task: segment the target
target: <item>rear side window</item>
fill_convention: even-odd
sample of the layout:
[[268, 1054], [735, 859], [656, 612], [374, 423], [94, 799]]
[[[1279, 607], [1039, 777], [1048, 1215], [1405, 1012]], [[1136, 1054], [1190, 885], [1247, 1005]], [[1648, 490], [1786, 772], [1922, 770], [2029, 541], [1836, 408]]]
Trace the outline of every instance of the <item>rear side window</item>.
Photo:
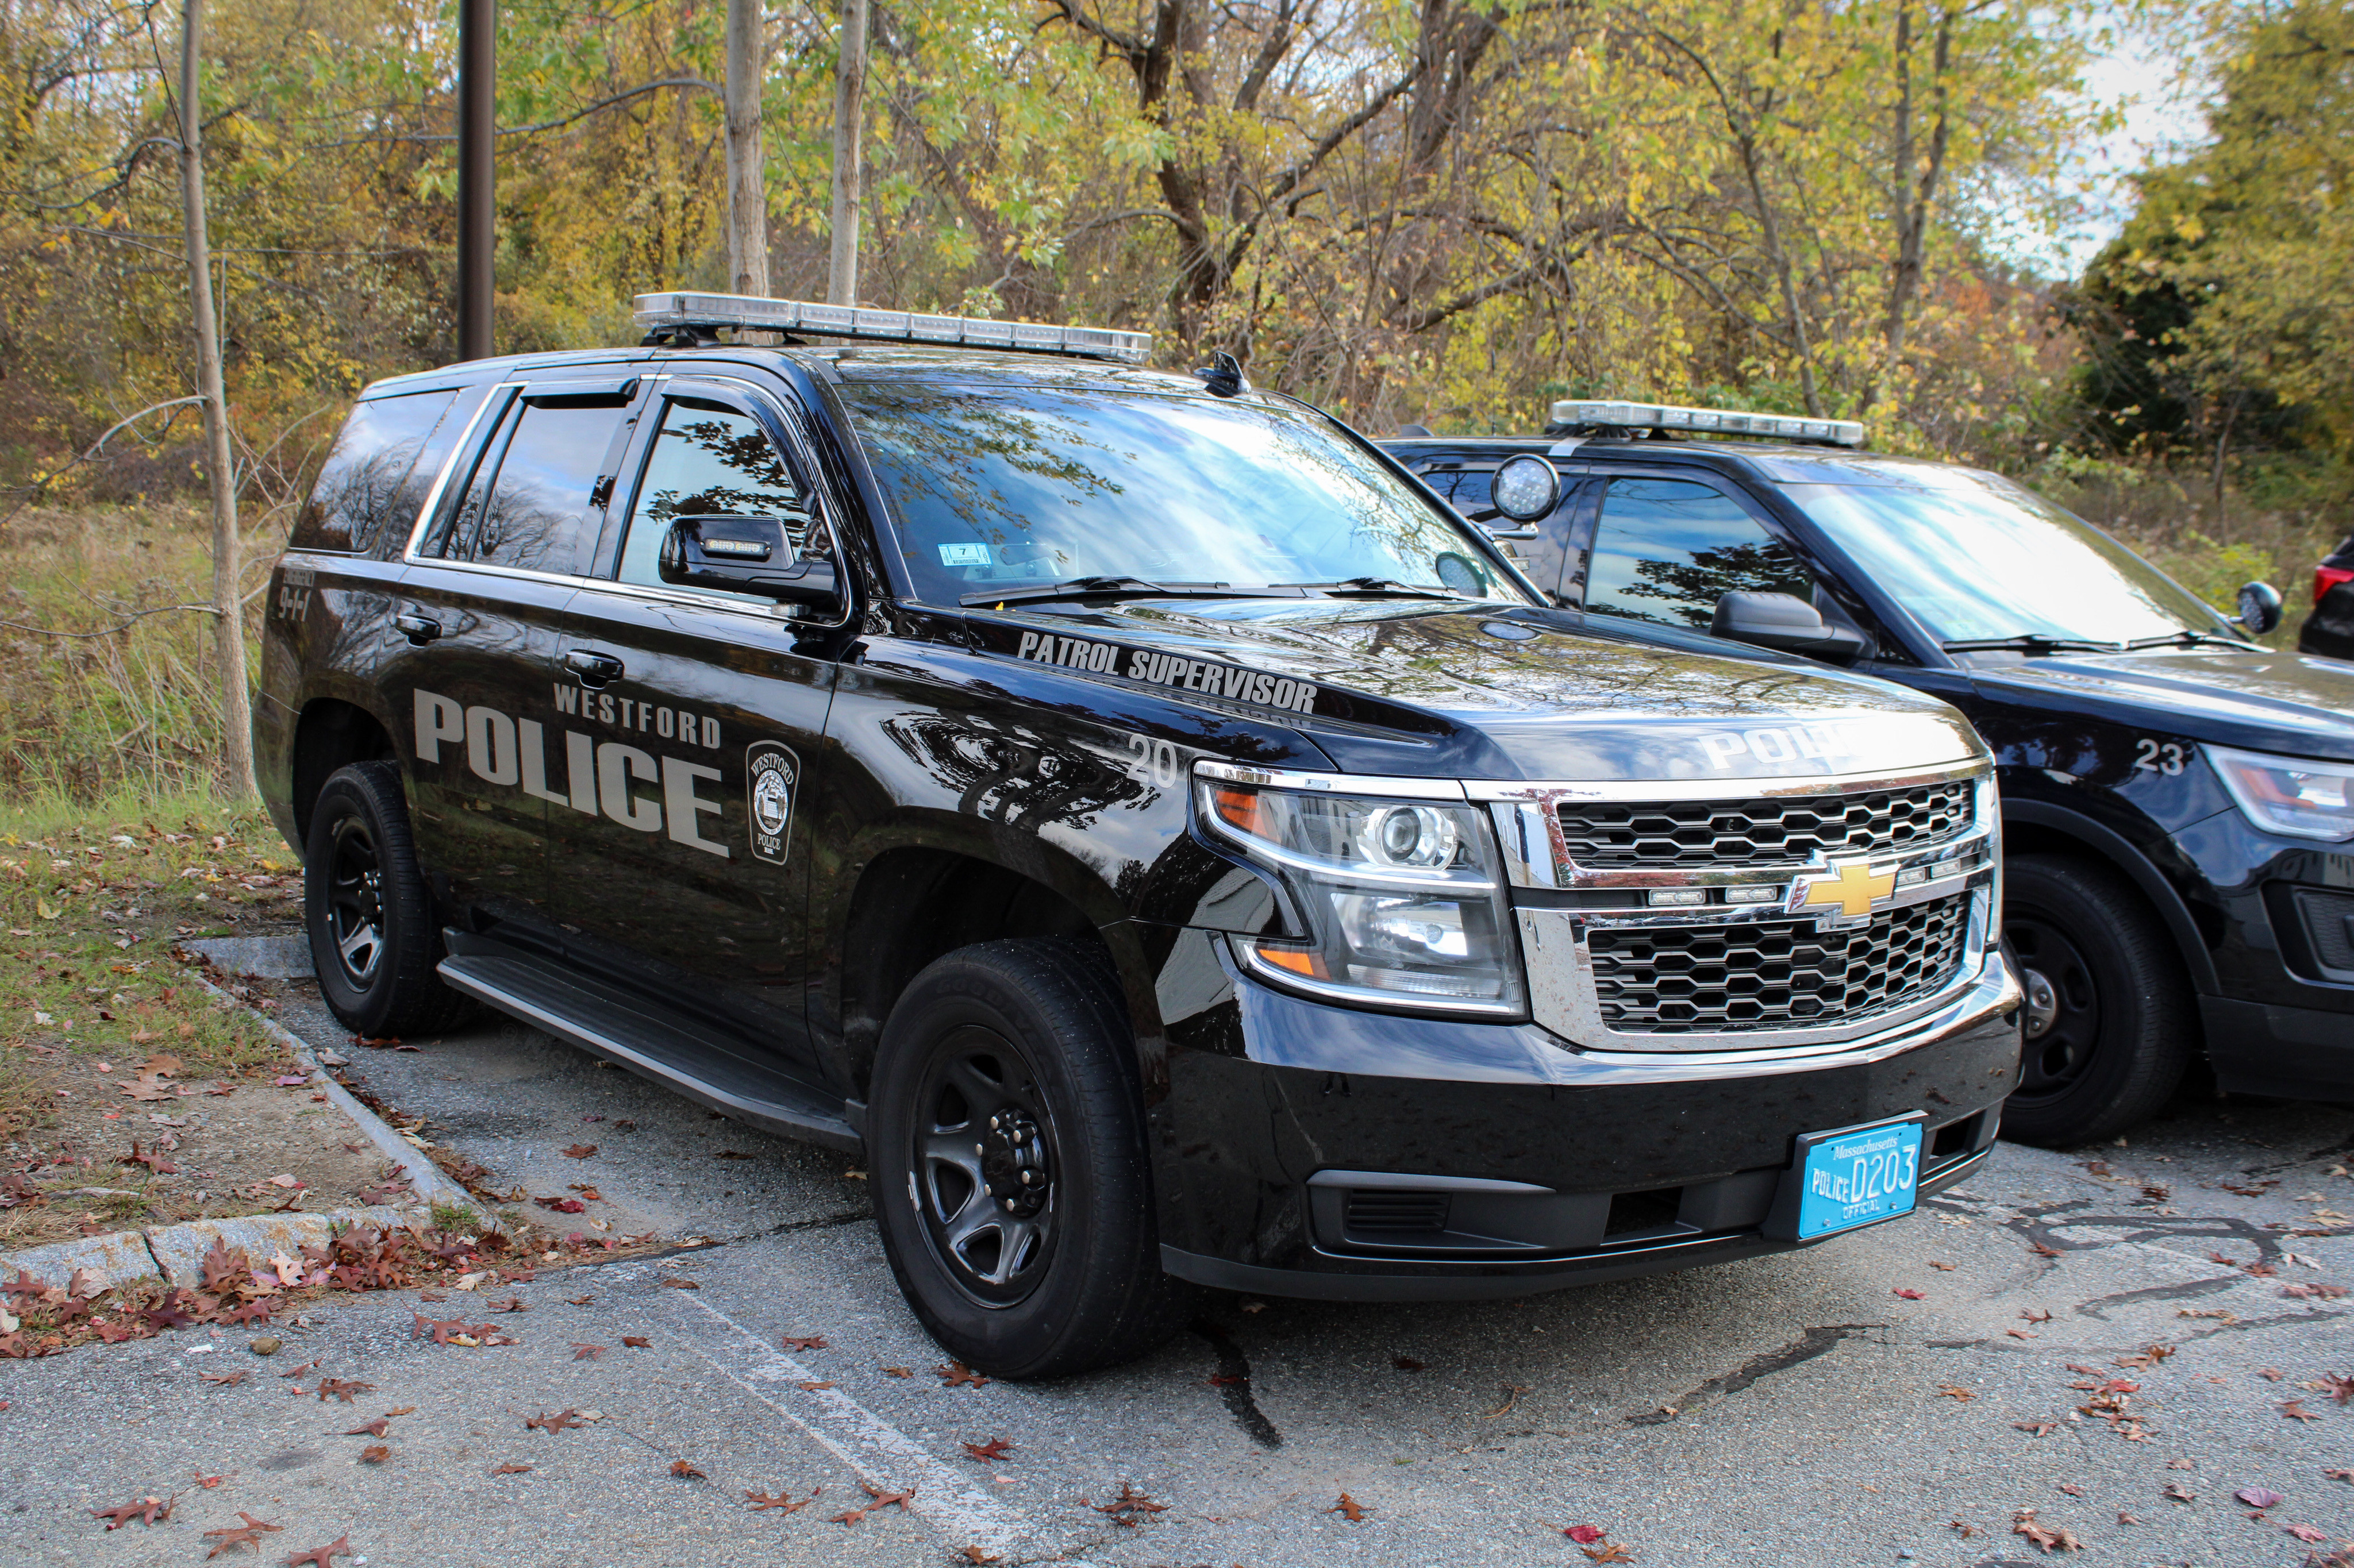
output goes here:
[[1809, 599], [1813, 583], [1797, 556], [1725, 494], [1703, 484], [1665, 480], [1615, 480], [1608, 486], [1595, 538], [1585, 599], [1586, 613], [1623, 617], [1704, 630], [1712, 626], [1716, 602], [1727, 591], [1776, 591]]
[[443, 550], [447, 558], [554, 573], [575, 573], [584, 544], [592, 539], [591, 500], [622, 418], [623, 407], [617, 399], [535, 401], [525, 398], [512, 406], [479, 465]]
[[[289, 537], [288, 548], [338, 553], [373, 553], [387, 534], [405, 536], [455, 442], [463, 421], [458, 390], [445, 389], [365, 400], [357, 405], [345, 423]], [[479, 394], [468, 391], [463, 405], [470, 409]]]

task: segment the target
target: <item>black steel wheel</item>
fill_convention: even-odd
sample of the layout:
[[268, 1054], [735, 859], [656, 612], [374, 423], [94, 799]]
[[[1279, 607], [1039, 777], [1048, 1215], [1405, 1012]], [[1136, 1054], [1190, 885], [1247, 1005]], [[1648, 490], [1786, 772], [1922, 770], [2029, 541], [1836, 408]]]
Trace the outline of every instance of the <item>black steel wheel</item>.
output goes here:
[[1042, 1378], [1089, 1371], [1141, 1355], [1183, 1324], [1193, 1291], [1162, 1274], [1133, 1032], [1101, 950], [1066, 941], [1035, 939], [986, 942], [949, 953], [918, 974], [900, 995], [883, 1030], [870, 1079], [866, 1139], [879, 1229], [896, 1279], [917, 1316], [951, 1356], [995, 1377]]
[[2006, 861], [2004, 931], [2025, 989], [2021, 1081], [2004, 1105], [2002, 1133], [2020, 1141], [2062, 1147], [2110, 1139], [2161, 1109], [2179, 1084], [2200, 1036], [2195, 1004], [2171, 939], [2137, 890], [2107, 866], [2084, 858], [2023, 853]]
[[910, 1162], [917, 1173], [918, 1208], [932, 1252], [956, 1283], [978, 1302], [995, 1307], [1017, 1303], [1034, 1290], [1049, 1272], [1055, 1237], [1055, 1172], [1059, 1169], [1052, 1111], [1022, 1048], [992, 1030], [973, 1026], [954, 1031], [938, 1043], [917, 1093]]
[[306, 927], [323, 998], [339, 1020], [363, 1036], [382, 1037], [440, 1033], [464, 1020], [474, 1004], [442, 983], [434, 969], [443, 954], [433, 901], [416, 863], [398, 768], [389, 761], [369, 761], [345, 767], [328, 779], [313, 806], [305, 846]]

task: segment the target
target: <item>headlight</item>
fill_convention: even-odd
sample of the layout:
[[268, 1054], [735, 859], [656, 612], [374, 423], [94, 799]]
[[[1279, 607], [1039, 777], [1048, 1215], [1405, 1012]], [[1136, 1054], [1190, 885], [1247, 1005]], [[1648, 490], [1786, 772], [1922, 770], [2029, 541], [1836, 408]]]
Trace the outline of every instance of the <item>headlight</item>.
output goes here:
[[1197, 816], [1207, 836], [1242, 855], [1269, 876], [1285, 894], [1287, 927], [1280, 935], [1236, 936], [1234, 944], [1245, 966], [1269, 981], [1321, 997], [1402, 1010], [1518, 1015], [1524, 1010], [1522, 980], [1500, 858], [1483, 815], [1472, 806], [1292, 790], [1204, 778], [1197, 779]]
[[2258, 827], [2285, 835], [2331, 841], [2354, 840], [2354, 765], [2318, 762], [2207, 747], [2204, 752], [2244, 815]]

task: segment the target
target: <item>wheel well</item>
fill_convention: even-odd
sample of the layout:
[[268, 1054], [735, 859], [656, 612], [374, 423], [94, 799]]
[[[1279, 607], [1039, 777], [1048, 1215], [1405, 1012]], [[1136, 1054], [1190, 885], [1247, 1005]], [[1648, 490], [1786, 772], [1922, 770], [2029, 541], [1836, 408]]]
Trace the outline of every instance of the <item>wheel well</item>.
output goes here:
[[306, 843], [313, 805], [326, 780], [341, 768], [357, 761], [394, 758], [397, 755], [389, 736], [371, 714], [355, 705], [324, 698], [303, 708], [294, 738], [292, 779], [292, 805], [299, 841]]
[[844, 1050], [854, 1080], [864, 1093], [884, 1022], [911, 980], [931, 962], [952, 950], [984, 940], [1049, 937], [1074, 939], [1104, 950], [1108, 970], [1110, 955], [1094, 924], [1077, 906], [1043, 883], [1004, 867], [945, 850], [902, 849], [879, 855], [862, 874], [843, 937], [841, 1018]]
[[[2003, 847], [2004, 854], [2040, 853], [2084, 860], [2117, 874], [2173, 937], [2195, 976], [2206, 971], [2211, 961], [2210, 952], [2222, 938], [2221, 911], [2175, 897], [2170, 910], [2153, 898], [2142, 874], [2094, 844], [2052, 824], [2005, 819]], [[2193, 938], [2201, 946], [2192, 947]]]

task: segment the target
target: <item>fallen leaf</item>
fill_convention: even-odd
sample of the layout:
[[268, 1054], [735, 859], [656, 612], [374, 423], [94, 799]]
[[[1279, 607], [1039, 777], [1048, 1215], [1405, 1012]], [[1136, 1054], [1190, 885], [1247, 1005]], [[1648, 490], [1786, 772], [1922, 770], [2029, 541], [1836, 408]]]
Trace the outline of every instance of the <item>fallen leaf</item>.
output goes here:
[[1956, 1385], [1946, 1384], [1937, 1386], [1937, 1392], [1941, 1396], [1949, 1397], [1963, 1402], [1970, 1401], [1975, 1397], [1974, 1391]]
[[361, 1458], [364, 1463], [378, 1464], [387, 1461], [392, 1452], [387, 1446], [373, 1445], [363, 1449]]
[[237, 1546], [252, 1545], [259, 1556], [262, 1534], [279, 1532], [282, 1527], [261, 1520], [250, 1514], [240, 1511], [238, 1517], [244, 1521], [242, 1527], [228, 1527], [204, 1532], [204, 1539], [218, 1542], [207, 1554], [207, 1560]]
[[1948, 1272], [1955, 1271], [1957, 1266], [1955, 1263], [1931, 1260], [1929, 1266], [1937, 1270]]
[[2139, 1520], [2136, 1515], [2124, 1510], [2119, 1510], [2116, 1516], [2117, 1523], [2121, 1526], [2129, 1526], [2138, 1524]]
[[1564, 1532], [1571, 1541], [1582, 1545], [1594, 1543], [1602, 1541], [1606, 1534], [1606, 1531], [1600, 1527], [1588, 1524], [1582, 1524], [1566, 1528]]
[[899, 1379], [912, 1378], [915, 1374], [912, 1368], [885, 1366], [880, 1369], [887, 1375]]
[[795, 1386], [804, 1392], [820, 1392], [832, 1389], [837, 1386], [834, 1383], [825, 1382], [802, 1381], [796, 1383]]
[[560, 1151], [565, 1155], [576, 1159], [583, 1159], [595, 1155], [598, 1150], [598, 1145], [575, 1143]]
[[699, 1283], [694, 1280], [679, 1277], [663, 1277], [660, 1282], [663, 1286], [674, 1288], [686, 1289], [699, 1289]]
[[220, 1386], [234, 1386], [246, 1381], [249, 1374], [249, 1369], [241, 1369], [221, 1374], [207, 1373], [200, 1374], [202, 1382]]
[[2045, 1436], [2056, 1428], [2057, 1423], [2046, 1422], [2020, 1422], [2012, 1424], [2015, 1428], [2028, 1432], [2038, 1437]]
[[2081, 1497], [2084, 1495], [2084, 1489], [2079, 1486], [2069, 1483], [2060, 1483], [2057, 1489], [2063, 1493], [2074, 1497]]
[[2052, 1315], [2048, 1311], [2038, 1309], [2026, 1309], [2018, 1314], [2023, 1320], [2039, 1323], [2050, 1321]]
[[336, 1555], [355, 1555], [346, 1534], [327, 1545], [292, 1555], [285, 1562], [284, 1568], [302, 1568], [306, 1563], [312, 1568], [333, 1568], [332, 1559]]
[[1322, 1511], [1341, 1513], [1346, 1520], [1352, 1523], [1362, 1522], [1370, 1510], [1355, 1501], [1348, 1492], [1342, 1490], [1336, 1504]]
[[1082, 1505], [1110, 1517], [1113, 1522], [1125, 1528], [1138, 1528], [1146, 1518], [1168, 1510], [1168, 1505], [1159, 1503], [1146, 1494], [1135, 1491], [1129, 1484], [1123, 1482], [1119, 1497], [1106, 1504], [1096, 1505], [1082, 1498]]
[[373, 1392], [375, 1385], [367, 1383], [330, 1378], [321, 1380], [316, 1392], [319, 1400], [323, 1403], [331, 1394], [345, 1404], [354, 1403], [357, 1393]]
[[1897, 1287], [1892, 1293], [1897, 1297], [1912, 1300], [1925, 1300], [1925, 1293], [1910, 1287]]
[[986, 1385], [991, 1380], [978, 1373], [960, 1361], [953, 1361], [946, 1365], [937, 1366], [934, 1370], [942, 1377], [942, 1387], [969, 1386], [977, 1389]]
[[1633, 1556], [1618, 1542], [1610, 1542], [1597, 1548], [1580, 1548], [1584, 1554], [1593, 1562], [1608, 1563], [1628, 1563], [1634, 1561]]
[[2340, 1479], [2354, 1484], [2354, 1468], [2328, 1468], [2324, 1471], [2326, 1478]]
[[2251, 1487], [2242, 1489], [2233, 1494], [2236, 1499], [2251, 1508], [2260, 1510], [2264, 1510], [2277, 1506], [2284, 1499], [2283, 1495], [2264, 1487]]
[[2029, 1250], [2034, 1255], [2049, 1258], [2055, 1258], [2062, 1255], [2058, 1251], [2039, 1241], [2031, 1244]]
[[2189, 1504], [2195, 1501], [2195, 1495], [2179, 1483], [2169, 1483], [2163, 1490], [2161, 1495], [2170, 1500], [2182, 1504]]
[[2335, 1403], [2344, 1405], [2354, 1400], [2354, 1377], [2333, 1373], [2324, 1373], [2323, 1384]]
[[533, 1466], [508, 1462], [500, 1465], [489, 1472], [492, 1476], [528, 1473], [534, 1469]]
[[988, 1553], [977, 1545], [969, 1544], [960, 1549], [960, 1552], [970, 1564], [993, 1564], [1003, 1562], [1002, 1555]]
[[822, 1335], [813, 1336], [784, 1336], [781, 1340], [781, 1347], [788, 1351], [803, 1351], [814, 1350], [824, 1350], [830, 1348], [827, 1340]]
[[577, 1361], [596, 1359], [606, 1347], [599, 1344], [574, 1342], [571, 1346], [575, 1352], [573, 1360]]
[[586, 1306], [594, 1301], [594, 1294], [579, 1298], [567, 1298], [568, 1303], [577, 1307]]
[[381, 1416], [370, 1422], [345, 1433], [345, 1436], [368, 1436], [382, 1437], [388, 1434], [388, 1419]]
[[1012, 1450], [1012, 1446], [1008, 1440], [1002, 1438], [993, 1438], [984, 1444], [962, 1443], [968, 1457], [981, 1463], [987, 1463], [1005, 1458]]
[[620, 1342], [624, 1347], [643, 1349], [651, 1346], [650, 1339], [639, 1336], [621, 1336]]
[[2282, 1417], [2307, 1423], [2321, 1420], [2319, 1414], [2306, 1410], [2304, 1406], [2301, 1399], [2289, 1399], [2277, 1407]]
[[789, 1493], [766, 1494], [747, 1490], [745, 1496], [753, 1511], [774, 1510], [788, 1515], [807, 1508], [822, 1490], [822, 1487], [813, 1489], [808, 1498], [796, 1499]]
[[2038, 1522], [2035, 1509], [2020, 1509], [2015, 1516], [2013, 1533], [2026, 1538], [2046, 1555], [2055, 1551], [2082, 1551], [2084, 1544], [2068, 1530], [2047, 1527]]
[[1976, 1527], [1958, 1520], [1949, 1520], [1948, 1528], [1957, 1531], [1966, 1539], [1972, 1538], [1978, 1532]]
[[705, 1473], [684, 1458], [673, 1461], [670, 1467], [670, 1472], [673, 1476], [684, 1478], [706, 1478]]
[[2283, 1531], [2301, 1542], [2308, 1544], [2318, 1543], [2327, 1540], [2326, 1532], [2311, 1527], [2298, 1524], [2282, 1526]]
[[2266, 1367], [2260, 1370], [2256, 1375], [2274, 1382], [2283, 1381], [2285, 1374], [2275, 1368]]
[[90, 1510], [93, 1518], [108, 1520], [107, 1530], [111, 1531], [135, 1520], [148, 1526], [169, 1519], [177, 1493], [171, 1498], [160, 1499], [151, 1496], [143, 1498], [134, 1502], [110, 1509]]
[[576, 1428], [580, 1425], [579, 1412], [574, 1409], [568, 1408], [561, 1412], [551, 1414], [546, 1413], [525, 1420], [526, 1430], [536, 1428], [554, 1435], [568, 1428]]

